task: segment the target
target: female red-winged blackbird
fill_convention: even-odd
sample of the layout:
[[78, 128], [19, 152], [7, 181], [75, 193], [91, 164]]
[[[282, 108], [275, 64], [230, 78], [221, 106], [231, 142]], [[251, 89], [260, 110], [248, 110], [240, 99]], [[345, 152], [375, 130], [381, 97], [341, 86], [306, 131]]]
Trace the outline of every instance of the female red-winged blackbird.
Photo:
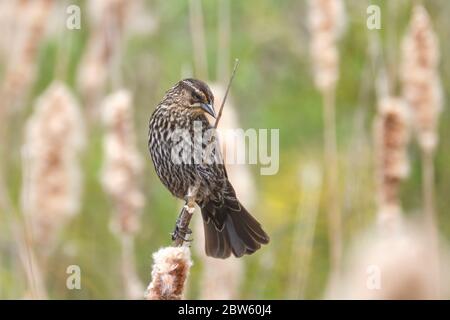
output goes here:
[[[231, 184], [228, 180], [227, 173], [222, 161], [217, 141], [205, 138], [212, 128], [204, 112], [216, 117], [213, 106], [214, 98], [210, 89], [204, 82], [194, 79], [186, 79], [179, 82], [166, 92], [165, 96], [151, 116], [149, 124], [149, 137], [148, 146], [155, 169], [161, 181], [173, 195], [181, 199], [195, 201], [200, 207], [204, 223], [206, 255], [218, 258], [228, 258], [232, 252], [236, 257], [254, 253], [263, 244], [269, 243], [269, 238], [257, 220], [251, 216], [238, 200]], [[208, 142], [214, 144], [210, 156], [205, 162], [205, 152]], [[200, 135], [194, 128], [201, 128]], [[202, 161], [198, 161], [200, 153]]]

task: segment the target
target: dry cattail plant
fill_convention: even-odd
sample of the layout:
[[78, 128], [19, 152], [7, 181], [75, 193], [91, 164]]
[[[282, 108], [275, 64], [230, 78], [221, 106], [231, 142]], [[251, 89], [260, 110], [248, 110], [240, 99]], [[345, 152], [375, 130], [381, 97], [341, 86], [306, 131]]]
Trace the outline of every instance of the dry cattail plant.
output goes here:
[[3, 60], [1, 61], [9, 59], [11, 52], [11, 43], [13, 42], [14, 36], [19, 25], [17, 17], [20, 17], [19, 12], [26, 9], [24, 8], [28, 3], [24, 1], [0, 1], [0, 27], [3, 31], [3, 35], [0, 39], [0, 58]]
[[112, 223], [113, 229], [120, 238], [122, 245], [122, 271], [127, 297], [132, 298], [137, 298], [143, 294], [135, 269], [133, 256], [134, 252], [133, 237], [139, 227], [139, 218], [144, 202], [144, 196], [140, 188], [139, 180], [143, 167], [142, 159], [137, 149], [133, 120], [132, 94], [125, 90], [120, 90], [105, 98], [101, 108], [106, 131], [104, 139], [104, 164], [102, 174], [102, 183], [106, 191], [112, 198], [116, 212]]
[[314, 80], [316, 86], [323, 96], [324, 112], [324, 155], [326, 166], [326, 199], [329, 222], [329, 234], [331, 270], [330, 286], [332, 286], [339, 275], [342, 256], [342, 220], [338, 192], [339, 188], [338, 173], [338, 156], [336, 132], [335, 105], [335, 91], [338, 78], [339, 62], [339, 58], [337, 42], [342, 33], [345, 23], [345, 12], [342, 0], [309, 0], [309, 25], [311, 36], [310, 52], [313, 65]]
[[443, 107], [442, 90], [438, 72], [439, 56], [439, 46], [437, 37], [433, 29], [430, 18], [424, 7], [420, 6], [415, 6], [412, 15], [408, 32], [403, 40], [402, 75], [404, 97], [412, 108], [414, 123], [420, 147], [426, 152], [433, 152], [436, 147], [438, 139], [437, 132], [437, 125], [439, 113]]
[[433, 157], [438, 141], [438, 134], [437, 130], [439, 114], [442, 108], [443, 101], [442, 94], [442, 89], [438, 72], [439, 56], [439, 49], [438, 40], [432, 26], [430, 17], [423, 6], [418, 5], [414, 7], [410, 23], [409, 29], [403, 41], [402, 73], [403, 89], [403, 94], [412, 110], [415, 130], [422, 153], [424, 210], [428, 221], [430, 225], [435, 225], [434, 208], [434, 170]]
[[[385, 232], [377, 228], [354, 241], [356, 242], [351, 251], [349, 262], [339, 290], [330, 298], [345, 299], [375, 299], [379, 300], [404, 299], [435, 299], [448, 297], [448, 281], [439, 282], [434, 275], [437, 261], [430, 250], [430, 240], [423, 228], [419, 227], [415, 224], [405, 220], [396, 232]], [[442, 266], [441, 270], [448, 270], [448, 258], [440, 262], [447, 264]]]
[[309, 3], [309, 26], [311, 34], [311, 44], [310, 51], [313, 62], [315, 84], [320, 91], [325, 92], [330, 90], [334, 90], [339, 76], [339, 55], [337, 46], [337, 42], [343, 31], [345, 24], [345, 12], [342, 0], [311, 0]]
[[190, 255], [190, 249], [184, 245], [180, 247], [166, 247], [153, 254], [154, 265], [152, 271], [152, 280], [147, 289], [144, 297], [148, 300], [179, 300], [183, 298], [186, 282], [192, 262]]
[[102, 95], [111, 75], [116, 86], [120, 84], [119, 60], [121, 43], [125, 32], [125, 26], [129, 16], [129, 11], [132, 1], [120, 0], [103, 0], [99, 1], [90, 1], [88, 8], [92, 27], [92, 31], [78, 71], [78, 86], [87, 104], [91, 116], [95, 116], [96, 110], [93, 109]]
[[23, 148], [24, 180], [22, 194], [23, 209], [29, 219], [33, 230], [34, 240], [41, 251], [48, 252], [54, 244], [54, 239], [62, 228], [79, 210], [81, 190], [81, 173], [78, 160], [79, 153], [83, 147], [85, 138], [83, 121], [79, 106], [70, 91], [64, 84], [56, 82], [50, 86], [36, 102], [33, 114], [27, 123], [25, 141]]
[[47, 22], [47, 18], [52, 10], [53, 0], [43, 0], [39, 1], [16, 1], [14, 11], [20, 11], [19, 17], [21, 17], [11, 32], [14, 32], [14, 41], [12, 46], [12, 50], [8, 55], [9, 60], [8, 65], [0, 91], [1, 102], [0, 107], [0, 113], [6, 113], [13, 107], [20, 105], [20, 101], [25, 95], [34, 78], [36, 60], [39, 46], [45, 33]]
[[409, 168], [407, 149], [410, 135], [409, 124], [409, 116], [407, 107], [404, 101], [400, 98], [386, 97], [379, 102], [378, 110], [378, 114], [375, 120], [374, 129], [375, 147], [376, 145], [375, 159], [377, 170], [376, 176], [378, 189], [378, 218], [380, 223], [385, 226], [395, 228], [398, 224], [400, 218], [401, 210], [399, 195], [400, 182], [408, 176]]
[[140, 189], [139, 180], [143, 167], [142, 159], [137, 149], [133, 120], [133, 111], [131, 94], [126, 90], [120, 90], [105, 98], [101, 106], [102, 111], [103, 121], [106, 127], [106, 131], [104, 139], [104, 164], [102, 172], [102, 183], [105, 189], [112, 197], [117, 213], [114, 229], [121, 233], [129, 234], [133, 234], [139, 229], [139, 218], [140, 212], [144, 204], [144, 196]]
[[202, 6], [200, 0], [189, 0], [189, 8], [190, 28], [192, 47], [193, 51], [195, 76], [200, 79], [207, 79], [208, 77], [207, 51], [206, 48], [205, 31], [204, 27]]

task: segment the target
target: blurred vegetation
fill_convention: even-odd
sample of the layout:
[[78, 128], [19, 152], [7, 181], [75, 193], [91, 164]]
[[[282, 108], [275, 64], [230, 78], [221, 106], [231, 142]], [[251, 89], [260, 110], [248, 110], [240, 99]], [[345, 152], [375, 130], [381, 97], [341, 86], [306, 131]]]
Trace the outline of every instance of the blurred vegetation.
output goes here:
[[[271, 243], [255, 254], [245, 258], [246, 267], [241, 298], [281, 299], [290, 298], [286, 293], [291, 276], [288, 266], [291, 260], [293, 235], [299, 202], [299, 171], [304, 164], [312, 162], [322, 166], [322, 101], [312, 82], [306, 12], [308, 2], [299, 0], [271, 0], [243, 1], [231, 0], [231, 58], [240, 58], [240, 67], [232, 89], [232, 94], [243, 128], [280, 128], [280, 166], [278, 174], [271, 176], [260, 176], [258, 166], [251, 167], [257, 190], [257, 203], [253, 211], [271, 235]], [[409, 19], [411, 1], [367, 1], [347, 0], [346, 5], [348, 18], [346, 30], [340, 44], [341, 65], [337, 93], [337, 118], [340, 159], [340, 204], [343, 209], [345, 229], [345, 247], [349, 246], [354, 236], [373, 222], [375, 210], [372, 156], [372, 121], [376, 103], [374, 89], [375, 76], [368, 50], [371, 32], [380, 34], [388, 69], [397, 67], [399, 57], [390, 54], [399, 54], [398, 46]], [[150, 280], [151, 254], [167, 243], [181, 202], [174, 199], [158, 180], [147, 153], [147, 127], [149, 116], [167, 89], [180, 79], [182, 70], [193, 68], [193, 53], [189, 28], [189, 12], [188, 1], [149, 0], [144, 7], [156, 21], [158, 28], [151, 34], [129, 34], [125, 42], [121, 65], [124, 86], [134, 92], [135, 116], [139, 148], [146, 161], [143, 179], [146, 201], [136, 245], [137, 268], [142, 281], [147, 284]], [[49, 264], [51, 277], [47, 283], [51, 299], [109, 299], [122, 297], [119, 259], [121, 246], [109, 229], [111, 205], [99, 182], [99, 174], [102, 163], [102, 126], [95, 122], [89, 131], [89, 143], [82, 158], [84, 186], [82, 211], [68, 225]], [[74, 1], [82, 7], [82, 30], [65, 31], [68, 39], [62, 40], [55, 29], [40, 47], [37, 76], [23, 110], [13, 114], [8, 127], [8, 155], [1, 160], [7, 169], [5, 178], [12, 198], [20, 207], [21, 169], [21, 148], [24, 124], [32, 110], [33, 102], [54, 79], [56, 61], [60, 58], [62, 41], [71, 42], [66, 48], [69, 59], [69, 67], [64, 79], [77, 95], [76, 72], [90, 32], [83, 1]], [[0, 298], [21, 298], [26, 288], [26, 281], [5, 212], [0, 213]], [[450, 190], [450, 114], [445, 108], [440, 121], [440, 142], [436, 159], [436, 192], [439, 227], [443, 236], [450, 240], [450, 223], [448, 195]], [[304, 298], [319, 298], [323, 296], [328, 274], [328, 244], [325, 206], [321, 202]], [[425, 4], [431, 15], [441, 43], [441, 71], [446, 101], [450, 100], [449, 20], [450, 4], [447, 0], [428, 0]], [[412, 215], [419, 213], [421, 206], [421, 172], [417, 147], [412, 146], [410, 151], [411, 175], [403, 186], [402, 198], [405, 211]], [[202, 1], [205, 21], [209, 80], [216, 79], [217, 47], [217, 22], [220, 18], [216, 1]], [[372, 32], [366, 28], [366, 8], [369, 3], [379, 4], [382, 10], [382, 30]], [[82, 272], [82, 290], [66, 290], [66, 267], [72, 264], [80, 265]], [[201, 274], [201, 262], [194, 257], [194, 266], [191, 270], [189, 298], [196, 298], [199, 292], [198, 281]]]

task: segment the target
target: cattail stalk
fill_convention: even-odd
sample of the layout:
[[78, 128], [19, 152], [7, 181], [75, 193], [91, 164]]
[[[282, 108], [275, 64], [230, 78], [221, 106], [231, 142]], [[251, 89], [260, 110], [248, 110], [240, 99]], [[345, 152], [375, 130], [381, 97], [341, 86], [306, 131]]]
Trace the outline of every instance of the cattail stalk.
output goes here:
[[47, 299], [47, 294], [43, 279], [43, 275], [37, 260], [33, 246], [33, 243], [31, 235], [31, 228], [27, 219], [20, 220], [18, 219], [19, 215], [16, 208], [13, 206], [12, 202], [3, 190], [0, 190], [0, 208], [6, 215], [6, 219], [17, 247], [17, 251], [26, 276], [28, 288], [24, 298], [39, 299]]
[[[409, 29], [403, 40], [402, 76], [403, 86], [403, 95], [408, 102], [412, 110], [415, 132], [421, 150], [422, 160], [423, 208], [430, 238], [432, 239], [430, 250], [434, 253], [434, 258], [439, 261], [439, 251], [438, 234], [434, 201], [434, 165], [433, 160], [438, 142], [438, 126], [439, 114], [442, 109], [443, 101], [442, 88], [438, 68], [440, 57], [438, 40], [432, 26], [431, 20], [425, 8], [417, 4], [413, 9]], [[440, 276], [439, 263], [436, 263], [437, 269], [433, 270], [438, 284]]]
[[320, 168], [314, 163], [310, 163], [302, 168], [300, 175], [300, 185], [301, 189], [298, 212], [298, 216], [295, 222], [295, 226], [293, 238], [293, 244], [291, 256], [290, 269], [292, 276], [288, 288], [289, 298], [296, 299], [303, 299], [308, 277], [309, 269], [309, 265], [312, 253], [317, 216], [320, 200], [320, 191], [322, 184], [322, 173]]
[[102, 174], [102, 184], [107, 193], [111, 196], [115, 209], [115, 215], [112, 221], [113, 229], [120, 239], [122, 246], [122, 273], [127, 297], [133, 299], [137, 298], [141, 295], [142, 289], [134, 265], [134, 236], [139, 228], [139, 219], [144, 203], [144, 197], [138, 181], [143, 169], [143, 161], [137, 149], [135, 133], [133, 122], [133, 111], [131, 94], [125, 90], [120, 90], [104, 99], [102, 106], [103, 121], [106, 127], [106, 132], [104, 140], [104, 164]]
[[36, 255], [36, 251], [33, 247], [33, 241], [31, 236], [32, 232], [28, 222], [25, 218], [24, 223], [24, 228], [20, 228], [16, 223], [13, 230], [15, 234], [18, 247], [18, 252], [26, 274], [27, 280], [29, 287], [26, 296], [36, 300], [47, 299], [48, 296], [44, 281], [44, 276], [43, 271]]
[[180, 247], [166, 247], [153, 254], [154, 265], [152, 271], [152, 280], [149, 285], [145, 294], [145, 298], [148, 300], [182, 300], [186, 282], [192, 262], [190, 255], [190, 248], [183, 246]]
[[21, 96], [23, 97], [34, 79], [35, 67], [35, 63], [37, 56], [40, 43], [45, 33], [48, 17], [52, 9], [53, 4], [53, 0], [43, 0], [39, 1], [19, 2], [17, 5], [21, 7], [21, 13], [24, 17], [20, 25], [15, 30], [15, 39], [13, 50], [9, 56], [10, 60], [8, 66], [0, 92], [1, 101], [0, 108], [0, 112], [5, 114], [13, 107], [19, 104]]
[[61, 83], [55, 82], [47, 90], [36, 102], [34, 112], [27, 124], [26, 129], [25, 142], [23, 148], [23, 164], [24, 168], [22, 194], [22, 204], [24, 215], [23, 228], [14, 228], [17, 234], [21, 259], [25, 265], [26, 273], [31, 284], [30, 291], [34, 298], [46, 298], [44, 276], [46, 272], [47, 257], [56, 245], [56, 240], [60, 232], [73, 216], [78, 213], [80, 201], [81, 187], [81, 173], [78, 161], [78, 156], [84, 144], [84, 128], [79, 106], [67, 87]]
[[424, 212], [429, 226], [435, 226], [434, 189], [434, 168], [433, 159], [438, 141], [438, 135], [437, 131], [439, 115], [443, 105], [442, 89], [438, 72], [439, 56], [439, 46], [437, 37], [433, 29], [430, 18], [425, 8], [420, 5], [416, 5], [413, 10], [409, 29], [403, 41], [402, 75], [403, 89], [403, 95], [412, 109], [415, 131], [422, 153], [423, 192]]
[[388, 228], [396, 228], [399, 222], [401, 211], [399, 192], [401, 181], [406, 178], [409, 172], [409, 165], [407, 155], [407, 148], [409, 140], [409, 122], [408, 111], [405, 103], [401, 98], [385, 97], [379, 103], [378, 110], [378, 114], [375, 120], [374, 132], [376, 149], [375, 160], [377, 169], [378, 209], [378, 217], [380, 224]]
[[[348, 268], [338, 292], [331, 298], [344, 299], [385, 300], [401, 300], [436, 299], [445, 298], [442, 293], [435, 290], [440, 283], [434, 275], [437, 262], [434, 258], [434, 254], [430, 249], [429, 237], [422, 226], [418, 226], [410, 221], [404, 220], [401, 228], [397, 232], [387, 233], [377, 228], [363, 237], [356, 240], [353, 250], [350, 250]], [[448, 289], [447, 281], [442, 281], [441, 286]]]
[[97, 111], [95, 107], [100, 99], [107, 84], [107, 81], [111, 76], [114, 87], [119, 87], [121, 82], [119, 68], [120, 46], [124, 36], [126, 23], [128, 20], [131, 1], [121, 0], [105, 0], [103, 1], [95, 1], [89, 2], [89, 11], [93, 30], [90, 37], [78, 71], [78, 86], [87, 104], [91, 117], [96, 115]]
[[323, 98], [324, 112], [324, 159], [326, 170], [326, 179], [327, 195], [326, 199], [329, 222], [329, 233], [331, 269], [331, 285], [339, 275], [341, 266], [343, 241], [342, 236], [342, 219], [339, 201], [338, 156], [336, 131], [335, 98], [335, 91], [338, 78], [339, 60], [339, 55], [337, 47], [337, 42], [342, 32], [343, 27], [345, 23], [345, 14], [343, 4], [341, 0], [311, 0], [309, 3], [309, 23], [311, 34], [311, 47], [310, 51], [313, 62], [314, 76], [315, 85], [321, 93]]
[[190, 33], [191, 33], [192, 45], [195, 70], [195, 76], [201, 79], [207, 79], [208, 77], [207, 53], [206, 46], [204, 23], [203, 17], [202, 6], [200, 0], [189, 0]]
[[[47, 18], [51, 11], [53, 4], [53, 0], [44, 0], [40, 1], [17, 1], [11, 4], [11, 16], [16, 13], [20, 12], [18, 21], [11, 22], [10, 28], [4, 30], [8, 35], [9, 40], [14, 40], [7, 44], [10, 51], [5, 54], [7, 61], [3, 82], [0, 86], [0, 157], [4, 158], [7, 149], [8, 137], [8, 116], [10, 112], [21, 105], [35, 76], [35, 63], [37, 58], [39, 46], [45, 33], [47, 22]], [[6, 185], [2, 173], [5, 169], [4, 164], [0, 166], [0, 185]], [[0, 189], [7, 189], [3, 187]]]
[[230, 17], [230, 4], [229, 0], [220, 0], [218, 3], [218, 16], [220, 17], [218, 22], [217, 47], [217, 80], [223, 83], [225, 83], [229, 77], [230, 45], [231, 26]]

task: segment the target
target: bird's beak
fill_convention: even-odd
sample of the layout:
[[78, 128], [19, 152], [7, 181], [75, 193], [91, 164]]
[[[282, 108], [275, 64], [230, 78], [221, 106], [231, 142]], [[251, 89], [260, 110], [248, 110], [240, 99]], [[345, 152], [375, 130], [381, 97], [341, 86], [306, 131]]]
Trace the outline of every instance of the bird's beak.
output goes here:
[[216, 118], [216, 116], [213, 106], [210, 104], [202, 103], [201, 106], [202, 110], [203, 110], [213, 117], [214, 118]]

